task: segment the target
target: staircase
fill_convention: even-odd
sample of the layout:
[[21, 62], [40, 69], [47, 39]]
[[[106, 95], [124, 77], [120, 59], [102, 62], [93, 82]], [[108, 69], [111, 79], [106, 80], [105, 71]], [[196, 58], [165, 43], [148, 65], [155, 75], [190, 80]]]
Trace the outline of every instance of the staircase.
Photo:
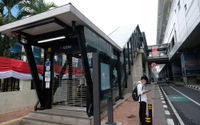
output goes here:
[[28, 117], [22, 119], [20, 125], [93, 125], [93, 117], [88, 117], [86, 113], [85, 108], [74, 107], [64, 106], [58, 106], [51, 109], [43, 110], [34, 111], [29, 113]]

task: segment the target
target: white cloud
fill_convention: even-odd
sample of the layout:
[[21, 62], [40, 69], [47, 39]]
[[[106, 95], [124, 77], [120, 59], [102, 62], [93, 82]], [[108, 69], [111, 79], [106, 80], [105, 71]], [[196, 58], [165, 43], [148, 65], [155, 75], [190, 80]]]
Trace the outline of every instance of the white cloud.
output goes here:
[[156, 39], [157, 11], [157, 0], [44, 0], [47, 2], [53, 2], [59, 6], [66, 4], [70, 2], [81, 12], [88, 18], [103, 31], [107, 34], [108, 34], [114, 30], [118, 27], [122, 25], [139, 24], [141, 30], [145, 32], [146, 34], [147, 41], [149, 45], [156, 44]]

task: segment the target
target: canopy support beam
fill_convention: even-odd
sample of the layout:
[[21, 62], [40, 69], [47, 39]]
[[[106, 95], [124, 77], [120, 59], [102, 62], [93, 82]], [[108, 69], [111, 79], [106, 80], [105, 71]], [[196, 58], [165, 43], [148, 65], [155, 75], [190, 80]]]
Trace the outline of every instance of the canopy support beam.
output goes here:
[[87, 112], [88, 116], [92, 116], [93, 114], [93, 84], [90, 71], [89, 66], [87, 54], [86, 47], [85, 43], [86, 44], [84, 33], [84, 29], [83, 26], [79, 26], [79, 28], [78, 26], [76, 30], [78, 33], [78, 41], [81, 52], [81, 57], [83, 65], [84, 70], [85, 72], [85, 76], [87, 84]]
[[38, 98], [41, 105], [41, 107], [45, 107], [45, 104], [42, 91], [42, 86], [41, 86], [42, 84], [39, 78], [38, 72], [35, 61], [33, 54], [31, 45], [29, 44], [24, 44], [23, 43], [24, 47], [28, 61], [29, 67], [33, 78], [33, 82], [34, 82]]

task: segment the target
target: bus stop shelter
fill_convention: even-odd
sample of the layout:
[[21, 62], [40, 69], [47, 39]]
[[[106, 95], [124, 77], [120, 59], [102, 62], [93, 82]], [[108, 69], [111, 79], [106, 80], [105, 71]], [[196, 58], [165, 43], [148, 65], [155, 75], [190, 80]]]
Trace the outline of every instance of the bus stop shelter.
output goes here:
[[[13, 36], [18, 38], [18, 40], [23, 46], [25, 50], [31, 72], [33, 80], [35, 84], [37, 95], [42, 109], [47, 109], [52, 108], [53, 98], [55, 88], [54, 59], [55, 53], [63, 53], [67, 55], [67, 59], [68, 63], [72, 63], [72, 57], [80, 58], [82, 63], [85, 77], [87, 85], [87, 91], [86, 108], [88, 116], [94, 116], [94, 125], [100, 125], [100, 102], [101, 98], [108, 99], [108, 113], [109, 117], [108, 122], [113, 123], [112, 104], [112, 78], [111, 71], [112, 67], [111, 63], [114, 58], [120, 65], [120, 56], [122, 49], [111, 39], [98, 28], [88, 19], [71, 4], [66, 5], [29, 17], [4, 25], [0, 27], [0, 32], [1, 32], [9, 36]], [[40, 48], [44, 49], [43, 77], [40, 81], [32, 49], [32, 46], [36, 46]], [[58, 77], [62, 79], [64, 71], [66, 70], [66, 65], [64, 65]], [[92, 53], [92, 65], [88, 61], [88, 57], [87, 53]], [[119, 69], [117, 71], [118, 77], [118, 82], [120, 87], [120, 71]], [[121, 66], [117, 65], [118, 69], [119, 67]]]

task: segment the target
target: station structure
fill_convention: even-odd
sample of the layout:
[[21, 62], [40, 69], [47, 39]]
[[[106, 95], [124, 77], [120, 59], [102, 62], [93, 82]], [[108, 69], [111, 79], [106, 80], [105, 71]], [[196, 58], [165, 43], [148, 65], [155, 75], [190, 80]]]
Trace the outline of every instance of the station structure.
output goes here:
[[196, 1], [184, 0], [186, 1], [178, 0], [159, 0], [158, 5], [158, 13], [157, 36], [157, 44], [168, 44], [167, 56], [169, 61], [163, 64], [166, 64], [162, 69], [159, 75], [162, 80], [166, 78], [172, 80], [170, 81], [178, 82], [185, 85], [199, 85], [200, 75], [200, 66], [199, 47], [200, 45], [198, 41], [200, 40], [199, 34], [200, 30], [200, 6], [199, 8], [200, 2]]
[[[108, 124], [116, 124], [113, 120], [113, 102], [123, 98], [124, 94], [132, 91], [134, 84], [139, 80], [142, 75], [146, 75], [150, 77], [148, 58], [149, 52], [144, 32], [141, 31], [138, 25], [134, 26], [126, 35], [120, 34], [123, 30], [119, 29], [108, 36], [104, 33], [70, 3], [66, 5], [48, 11], [7, 24], [0, 27], [0, 32], [13, 37], [17, 37], [20, 44], [22, 44], [26, 54], [30, 71], [38, 100], [35, 106], [35, 111], [30, 114], [28, 118], [24, 118], [22, 122], [25, 124], [43, 123], [62, 124], [66, 123], [79, 125], [88, 124], [101, 125], [101, 116], [106, 110], [108, 115]], [[44, 56], [43, 61], [43, 65], [40, 66], [42, 70], [40, 73], [33, 54], [32, 46], [40, 47]], [[56, 58], [62, 57], [62, 61], [57, 62]], [[26, 100], [20, 99], [21, 103], [27, 102]], [[75, 66], [73, 65], [74, 61], [78, 64]], [[73, 77], [74, 74], [78, 74], [77, 76]], [[123, 36], [118, 39], [119, 35]]]

